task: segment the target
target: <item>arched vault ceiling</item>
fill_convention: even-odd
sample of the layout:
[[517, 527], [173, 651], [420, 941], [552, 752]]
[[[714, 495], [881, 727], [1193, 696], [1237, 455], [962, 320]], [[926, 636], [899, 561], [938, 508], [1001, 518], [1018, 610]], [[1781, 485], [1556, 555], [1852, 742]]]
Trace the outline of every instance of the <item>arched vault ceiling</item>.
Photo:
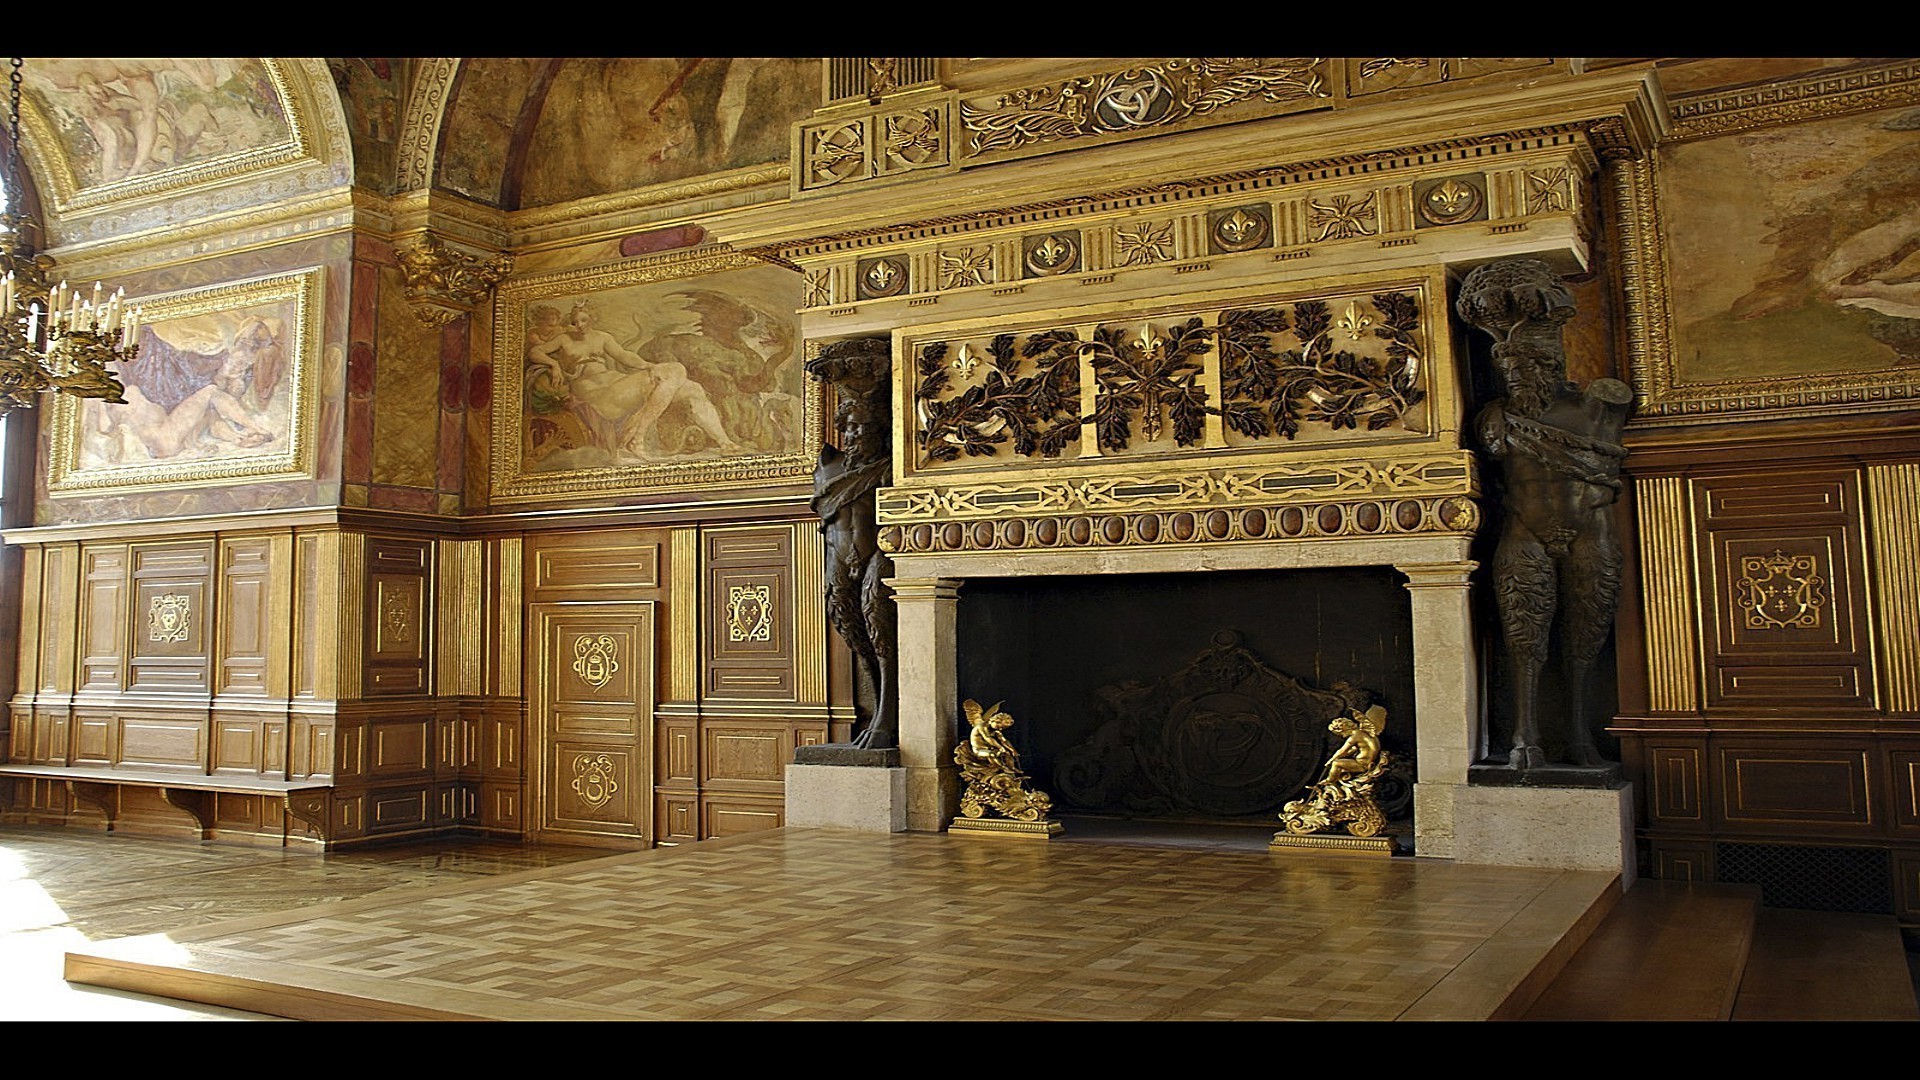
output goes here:
[[462, 64], [441, 129], [433, 186], [506, 209], [549, 205], [787, 159], [790, 124], [811, 112], [821, 98], [819, 58], [638, 58], [467, 58]]

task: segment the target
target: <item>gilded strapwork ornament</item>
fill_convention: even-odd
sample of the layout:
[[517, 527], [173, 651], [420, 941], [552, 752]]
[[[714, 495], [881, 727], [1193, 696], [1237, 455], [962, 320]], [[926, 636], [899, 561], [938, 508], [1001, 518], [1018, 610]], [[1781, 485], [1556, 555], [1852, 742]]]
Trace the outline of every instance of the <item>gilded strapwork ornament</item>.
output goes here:
[[1455, 224], [1484, 219], [1486, 215], [1485, 178], [1477, 174], [1468, 176], [1455, 176], [1417, 182], [1413, 188], [1418, 227]]
[[961, 101], [960, 116], [965, 137], [964, 154], [973, 157], [1077, 138], [1116, 138], [1150, 129], [1184, 123], [1225, 111], [1235, 114], [1217, 120], [1296, 111], [1331, 97], [1325, 86], [1324, 60], [1317, 58], [1185, 58], [1015, 90], [1001, 95]]
[[611, 757], [606, 754], [591, 755], [581, 754], [576, 756], [573, 765], [574, 776], [570, 785], [573, 791], [591, 808], [596, 810], [608, 803], [621, 788], [617, 781], [618, 769]]
[[1819, 573], [1815, 556], [1802, 554], [1789, 555], [1779, 548], [1769, 555], [1744, 557], [1741, 561], [1741, 577], [1736, 583], [1737, 602], [1743, 614], [1747, 630], [1819, 628], [1827, 599], [1824, 590], [1826, 583]]
[[825, 306], [832, 303], [832, 273], [829, 269], [807, 271], [805, 276], [801, 306], [807, 308]]
[[861, 299], [877, 299], [902, 294], [908, 288], [909, 276], [906, 264], [900, 259], [889, 257], [861, 260], [857, 268], [857, 284], [858, 294]]
[[158, 643], [175, 643], [187, 641], [190, 632], [191, 622], [190, 597], [182, 594], [156, 594], [150, 600], [148, 617], [150, 641]]
[[867, 170], [867, 120], [863, 118], [828, 128], [811, 129], [804, 133], [804, 174], [809, 188], [825, 187], [853, 178], [863, 177]]
[[1025, 238], [1023, 242], [1023, 265], [1025, 277], [1042, 277], [1077, 271], [1080, 267], [1081, 254], [1079, 236], [1074, 232], [1060, 232]]
[[955, 820], [949, 828], [960, 831], [989, 831], [1046, 836], [1064, 831], [1059, 822], [1048, 819], [1053, 803], [1048, 793], [1029, 789], [1029, 777], [1019, 768], [1019, 754], [1005, 733], [1014, 721], [998, 704], [984, 708], [970, 698], [962, 703], [970, 731], [968, 738], [956, 746], [953, 756], [965, 786], [960, 801], [961, 818]]
[[[1419, 385], [1421, 365], [1420, 312], [1416, 298], [1400, 291], [1374, 294], [1369, 305], [1350, 299], [1338, 313], [1324, 300], [1307, 300], [1285, 307], [1224, 311], [1219, 320], [1223, 422], [1230, 431], [1249, 438], [1296, 437], [1303, 423], [1323, 423], [1335, 429], [1381, 430], [1399, 421], [1427, 395]], [[1360, 342], [1384, 342], [1384, 357], [1359, 348]], [[1294, 347], [1277, 349], [1277, 336], [1290, 333]]]
[[574, 660], [571, 668], [584, 682], [596, 689], [604, 687], [619, 669], [617, 643], [610, 635], [579, 635], [573, 643]]
[[945, 164], [947, 156], [943, 125], [943, 112], [938, 109], [927, 108], [885, 116], [882, 120], [884, 138], [883, 171], [891, 172]]
[[1332, 720], [1327, 729], [1345, 739], [1328, 761], [1320, 779], [1311, 785], [1303, 798], [1287, 802], [1280, 816], [1287, 833], [1298, 836], [1327, 832], [1342, 824], [1350, 837], [1374, 838], [1386, 827], [1387, 819], [1373, 792], [1376, 785], [1387, 772], [1391, 758], [1379, 741], [1385, 725], [1386, 711], [1381, 705], [1372, 705], [1366, 711], [1350, 710], [1348, 715]]
[[1208, 216], [1209, 239], [1213, 254], [1234, 253], [1257, 249], [1271, 244], [1272, 234], [1269, 209], [1265, 206], [1254, 205], [1211, 211]]
[[1527, 70], [1552, 65], [1555, 61], [1551, 58], [1478, 58], [1381, 57], [1377, 58], [1347, 58], [1347, 93], [1351, 96], [1439, 84], [1502, 72]]
[[1572, 169], [1565, 167], [1556, 167], [1526, 172], [1527, 212], [1531, 214], [1569, 211], [1572, 200]]
[[417, 318], [427, 326], [442, 326], [484, 302], [492, 288], [506, 278], [512, 268], [512, 256], [504, 252], [486, 256], [458, 250], [448, 246], [432, 233], [425, 233], [412, 245], [395, 248], [394, 254], [402, 272], [406, 296]]

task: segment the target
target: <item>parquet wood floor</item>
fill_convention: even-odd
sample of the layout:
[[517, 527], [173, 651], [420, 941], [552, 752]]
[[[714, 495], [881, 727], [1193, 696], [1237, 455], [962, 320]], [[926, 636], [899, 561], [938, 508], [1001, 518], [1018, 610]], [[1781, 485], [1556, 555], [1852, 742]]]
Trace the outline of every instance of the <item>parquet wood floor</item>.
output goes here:
[[[787, 829], [656, 851], [628, 853], [403, 889], [71, 948], [65, 974], [78, 982], [299, 1018], [1002, 1020], [1478, 1019], [1513, 1013], [1510, 997], [1537, 989], [1619, 896], [1616, 875], [1230, 850], [1003, 841], [938, 835]], [[320, 865], [301, 870], [313, 884], [341, 884], [357, 872]], [[262, 872], [263, 889], [297, 891], [305, 885], [273, 885], [283, 865]]]

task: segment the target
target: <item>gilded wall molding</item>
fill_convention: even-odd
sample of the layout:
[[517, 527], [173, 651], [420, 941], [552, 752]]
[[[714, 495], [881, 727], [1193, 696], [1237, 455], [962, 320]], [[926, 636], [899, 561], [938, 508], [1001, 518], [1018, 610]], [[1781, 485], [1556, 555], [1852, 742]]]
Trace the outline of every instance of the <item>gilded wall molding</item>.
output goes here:
[[1635, 484], [1643, 613], [1650, 707], [1657, 712], [1694, 712], [1699, 706], [1700, 694], [1697, 664], [1699, 595], [1695, 579], [1688, 481], [1677, 476], [1638, 479]]
[[1209, 545], [1238, 542], [1291, 541], [1446, 534], [1472, 535], [1484, 519], [1476, 502], [1463, 495], [1259, 505], [1242, 502], [1226, 508], [1012, 516], [909, 524], [882, 524], [879, 547], [892, 555], [1061, 549], [1108, 549], [1174, 545]]
[[1879, 665], [1884, 672], [1887, 710], [1896, 713], [1920, 713], [1920, 638], [1914, 631], [1920, 624], [1920, 462], [1867, 466], [1867, 529], [1872, 551], [1875, 632], [1878, 639]]

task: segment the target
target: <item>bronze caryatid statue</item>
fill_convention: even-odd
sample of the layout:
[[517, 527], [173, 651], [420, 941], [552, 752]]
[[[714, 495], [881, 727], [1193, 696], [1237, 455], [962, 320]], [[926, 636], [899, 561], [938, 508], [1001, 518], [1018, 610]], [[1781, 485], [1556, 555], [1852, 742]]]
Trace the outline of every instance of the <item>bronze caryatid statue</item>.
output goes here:
[[829, 343], [805, 366], [809, 375], [832, 386], [839, 397], [834, 420], [839, 446], [823, 446], [814, 475], [814, 495], [809, 505], [820, 518], [826, 548], [825, 601], [829, 620], [869, 676], [874, 696], [870, 718], [853, 741], [858, 748], [887, 749], [897, 746], [896, 683], [897, 679], [896, 612], [882, 580], [893, 573], [892, 562], [879, 549], [874, 492], [890, 479], [890, 344], [886, 338], [860, 338]]
[[1502, 467], [1504, 521], [1494, 557], [1493, 575], [1504, 639], [1511, 659], [1513, 725], [1509, 766], [1524, 770], [1549, 764], [1539, 725], [1540, 683], [1557, 623], [1559, 656], [1567, 694], [1566, 764], [1588, 768], [1607, 764], [1595, 745], [1587, 710], [1587, 682], [1593, 665], [1611, 632], [1621, 579], [1622, 555], [1611, 508], [1621, 493], [1620, 467], [1627, 452], [1619, 442], [1632, 398], [1630, 387], [1613, 378], [1593, 379], [1583, 391], [1567, 379], [1562, 329], [1575, 313], [1571, 295], [1551, 266], [1534, 259], [1512, 259], [1479, 266], [1465, 277], [1456, 306], [1461, 319], [1493, 336], [1492, 365], [1505, 393], [1483, 408], [1475, 421], [1479, 442]]

